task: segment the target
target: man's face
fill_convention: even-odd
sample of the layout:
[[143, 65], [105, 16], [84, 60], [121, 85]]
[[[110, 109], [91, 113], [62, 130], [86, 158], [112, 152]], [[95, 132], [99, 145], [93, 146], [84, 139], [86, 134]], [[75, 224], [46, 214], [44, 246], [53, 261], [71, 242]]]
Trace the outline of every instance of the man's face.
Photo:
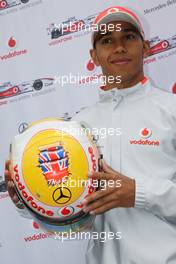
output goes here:
[[122, 84], [125, 82], [129, 82], [137, 78], [143, 74], [143, 58], [147, 56], [149, 49], [149, 45], [147, 41], [143, 41], [138, 31], [132, 24], [125, 22], [117, 21], [119, 22], [111, 22], [107, 24], [113, 24], [115, 29], [118, 27], [117, 24], [121, 24], [121, 30], [119, 31], [115, 30], [107, 32], [106, 34], [98, 33], [95, 40], [95, 45], [94, 49], [90, 50], [91, 55], [93, 60], [96, 65], [102, 67], [103, 75], [108, 76], [113, 76], [114, 78], [117, 76], [121, 76]]

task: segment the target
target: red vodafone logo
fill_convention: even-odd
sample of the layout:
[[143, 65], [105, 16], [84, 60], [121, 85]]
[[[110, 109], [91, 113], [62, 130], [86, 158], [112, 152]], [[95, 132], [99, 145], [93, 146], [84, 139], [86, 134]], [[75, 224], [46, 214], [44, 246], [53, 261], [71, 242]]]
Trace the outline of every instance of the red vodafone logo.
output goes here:
[[96, 67], [92, 60], [90, 59], [86, 64], [86, 69], [89, 71], [94, 71]]
[[9, 38], [11, 39], [8, 40], [8, 45], [11, 49], [12, 48], [16, 47], [17, 42], [15, 38], [13, 36]]
[[148, 138], [152, 135], [152, 131], [148, 128], [145, 127], [140, 130], [139, 134], [141, 138], [139, 139], [131, 139], [130, 142], [131, 145], [140, 145], [141, 147], [145, 146], [146, 147], [150, 146], [153, 147], [159, 147], [160, 145], [160, 141], [155, 139], [153, 140], [149, 140]]
[[140, 131], [139, 135], [143, 138], [148, 138], [152, 135], [152, 131], [150, 129], [146, 128], [142, 128]]
[[59, 215], [64, 216], [69, 216], [73, 214], [74, 210], [74, 208], [70, 206], [66, 206], [68, 207], [65, 207], [59, 210]]
[[34, 220], [33, 223], [33, 228], [36, 229], [40, 229], [40, 226], [38, 224], [38, 222], [37, 224]]
[[6, 49], [7, 51], [8, 49], [8, 53], [4, 54], [5, 55], [0, 55], [0, 60], [2, 60], [13, 59], [13, 58], [18, 56], [25, 55], [28, 51], [25, 49], [15, 50], [17, 49], [19, 45], [19, 41], [13, 36], [10, 36], [6, 41], [5, 45]]

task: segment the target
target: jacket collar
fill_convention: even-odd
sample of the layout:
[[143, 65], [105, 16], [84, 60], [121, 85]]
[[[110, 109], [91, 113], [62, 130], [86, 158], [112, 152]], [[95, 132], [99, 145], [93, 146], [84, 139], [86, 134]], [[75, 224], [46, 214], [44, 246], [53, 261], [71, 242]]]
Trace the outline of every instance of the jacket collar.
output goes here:
[[150, 82], [148, 78], [146, 77], [144, 77], [144, 79], [138, 83], [136, 85], [129, 88], [117, 89], [119, 88], [114, 88], [110, 90], [106, 91], [101, 88], [99, 88], [98, 93], [99, 93], [99, 97], [100, 101], [104, 101], [109, 100], [116, 98], [120, 96], [121, 97], [132, 97], [140, 95], [144, 95], [146, 91], [149, 87], [150, 86]]

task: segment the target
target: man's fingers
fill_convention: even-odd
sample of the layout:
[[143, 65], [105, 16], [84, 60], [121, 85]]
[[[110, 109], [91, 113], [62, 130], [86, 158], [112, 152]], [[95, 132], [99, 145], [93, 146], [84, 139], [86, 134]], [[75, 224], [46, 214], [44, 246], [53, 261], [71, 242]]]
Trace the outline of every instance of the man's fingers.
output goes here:
[[19, 199], [17, 195], [15, 193], [13, 197], [12, 198], [12, 199], [15, 204], [19, 202]]
[[14, 187], [14, 185], [12, 181], [9, 181], [7, 184], [7, 189], [11, 198], [15, 195], [13, 194], [16, 194]]
[[[12, 178], [12, 177], [11, 173], [9, 169], [10, 165], [10, 160], [7, 160], [5, 163], [5, 171], [4, 175], [5, 177], [5, 181], [7, 185], [7, 190], [9, 194], [9, 195], [12, 200], [16, 205], [17, 207], [18, 205], [16, 204], [18, 204], [20, 200], [17, 195], [16, 192]], [[20, 207], [21, 209], [21, 204]]]
[[8, 183], [8, 181], [12, 181], [12, 176], [9, 170], [5, 170], [5, 173], [4, 174], [6, 183]]
[[5, 165], [5, 170], [9, 170], [10, 162], [10, 160], [6, 160]]
[[9, 182], [7, 186], [7, 189], [10, 197], [15, 204], [19, 202], [19, 199], [16, 193], [16, 190], [15, 190], [13, 182]]
[[86, 213], [99, 208], [106, 204], [110, 202], [115, 201], [117, 202], [117, 196], [113, 193], [109, 194], [106, 194], [108, 195], [102, 197], [99, 199], [95, 201], [91, 204], [87, 206], [85, 206], [83, 207], [83, 211]]
[[117, 180], [118, 176], [117, 178], [117, 175], [113, 174], [111, 174], [103, 172], [94, 172], [91, 174], [91, 178], [94, 179], [94, 178], [100, 180], [102, 179], [107, 180]]
[[17, 196], [13, 181], [9, 181], [7, 184], [7, 189], [10, 197], [14, 203], [17, 203], [19, 200], [18, 196]]
[[90, 214], [94, 215], [101, 214], [108, 211], [108, 210], [112, 209], [116, 207], [116, 201], [113, 201], [109, 202], [96, 209], [91, 211]]
[[103, 158], [100, 162], [102, 170], [107, 173], [118, 173], [110, 167], [105, 161]]
[[87, 205], [101, 198], [102, 200], [102, 196], [103, 197], [110, 194], [111, 193], [115, 190], [117, 189], [115, 188], [108, 188], [104, 190], [95, 191], [97, 192], [93, 193], [87, 197], [87, 198], [82, 201], [83, 206], [84, 205]]
[[12, 180], [12, 176], [9, 168], [10, 166], [10, 160], [7, 160], [5, 163], [5, 170], [4, 174], [6, 183], [9, 183], [7, 182]]

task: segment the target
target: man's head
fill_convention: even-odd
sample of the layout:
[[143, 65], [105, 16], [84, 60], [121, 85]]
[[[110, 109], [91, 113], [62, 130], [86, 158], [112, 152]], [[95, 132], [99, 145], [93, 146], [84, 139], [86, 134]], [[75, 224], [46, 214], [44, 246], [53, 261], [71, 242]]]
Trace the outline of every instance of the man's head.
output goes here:
[[100, 30], [92, 32], [92, 43], [93, 47], [90, 51], [91, 56], [94, 62], [97, 66], [101, 66], [103, 73], [106, 77], [111, 76], [115, 78], [117, 76], [121, 76], [122, 83], [118, 85], [115, 83], [108, 84], [108, 89], [118, 86], [119, 88], [128, 87], [134, 85], [143, 79], [144, 75], [143, 70], [143, 58], [148, 56], [149, 50], [149, 42], [145, 40], [145, 36], [143, 31], [142, 26], [135, 14], [134, 14], [128, 9], [116, 6], [107, 9], [99, 14], [96, 19], [94, 23]]

